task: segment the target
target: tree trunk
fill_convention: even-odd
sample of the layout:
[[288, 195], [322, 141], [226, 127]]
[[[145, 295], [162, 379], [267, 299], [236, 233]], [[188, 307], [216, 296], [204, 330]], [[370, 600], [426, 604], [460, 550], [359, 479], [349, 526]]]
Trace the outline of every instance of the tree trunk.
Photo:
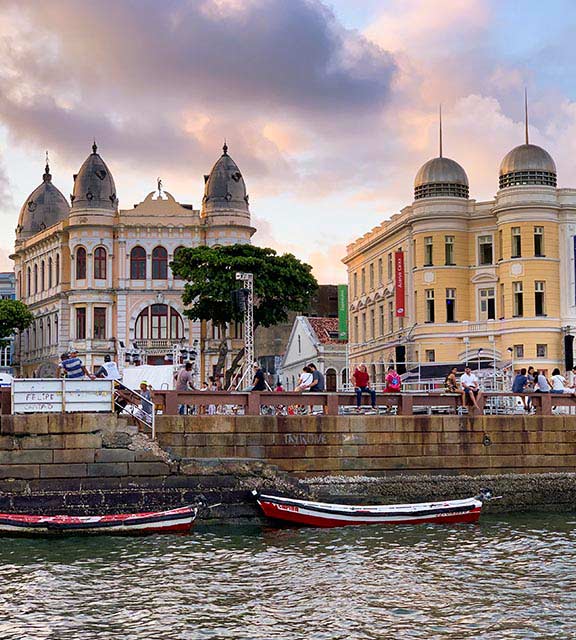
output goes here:
[[[233, 359], [230, 367], [225, 373], [225, 388], [229, 389], [232, 381], [236, 372], [241, 361], [244, 356], [245, 347], [242, 347]], [[249, 384], [253, 381], [249, 380], [245, 384]]]

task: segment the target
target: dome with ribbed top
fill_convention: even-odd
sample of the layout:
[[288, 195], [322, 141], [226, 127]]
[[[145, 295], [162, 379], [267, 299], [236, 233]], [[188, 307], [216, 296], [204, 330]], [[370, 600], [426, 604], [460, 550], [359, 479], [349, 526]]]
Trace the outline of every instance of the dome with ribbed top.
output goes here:
[[469, 185], [466, 173], [462, 167], [458, 163], [451, 159], [441, 156], [439, 156], [428, 161], [421, 167], [416, 175], [414, 182], [414, 198], [417, 199], [433, 197], [451, 197], [468, 198], [469, 192]]
[[97, 146], [95, 142], [92, 147], [92, 152], [84, 162], [79, 171], [74, 177], [74, 187], [72, 197], [72, 211], [87, 208], [116, 210], [118, 202], [114, 180], [106, 164], [97, 152]]
[[513, 148], [504, 158], [500, 166], [499, 177], [499, 187], [503, 188], [513, 186], [530, 185], [557, 186], [557, 175], [555, 162], [547, 151], [536, 145], [526, 143]]
[[228, 146], [224, 144], [223, 153], [214, 165], [209, 175], [205, 175], [205, 190], [203, 200], [202, 211], [204, 215], [220, 210], [239, 210], [249, 214], [248, 198], [246, 187], [242, 174], [234, 161], [228, 154]]
[[29, 237], [67, 218], [69, 214], [70, 207], [66, 199], [59, 189], [53, 185], [48, 163], [47, 162], [43, 178], [43, 182], [29, 195], [20, 211], [16, 233], [19, 238]]

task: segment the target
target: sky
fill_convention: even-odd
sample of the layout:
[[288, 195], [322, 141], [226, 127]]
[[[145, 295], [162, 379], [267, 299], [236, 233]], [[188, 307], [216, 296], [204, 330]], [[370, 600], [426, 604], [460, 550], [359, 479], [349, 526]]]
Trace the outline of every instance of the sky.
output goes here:
[[442, 104], [445, 155], [459, 162], [468, 174], [472, 199], [492, 199], [497, 189], [499, 163], [508, 150], [523, 142], [523, 88], [529, 95], [530, 141], [546, 148], [557, 162], [559, 187], [576, 187], [576, 74], [573, 38], [576, 26], [576, 2], [567, 0], [267, 0], [0, 0], [0, 269], [8, 269], [19, 209], [41, 180], [47, 149], [54, 182], [67, 197], [72, 190], [72, 178], [88, 155], [94, 138], [114, 177], [121, 208], [131, 208], [155, 188], [157, 176], [178, 201], [200, 207], [205, 175], [220, 155], [224, 138], [247, 183], [257, 244], [292, 253], [311, 264], [320, 283], [345, 282], [345, 246], [412, 202], [414, 176], [422, 164], [438, 154], [438, 105]]

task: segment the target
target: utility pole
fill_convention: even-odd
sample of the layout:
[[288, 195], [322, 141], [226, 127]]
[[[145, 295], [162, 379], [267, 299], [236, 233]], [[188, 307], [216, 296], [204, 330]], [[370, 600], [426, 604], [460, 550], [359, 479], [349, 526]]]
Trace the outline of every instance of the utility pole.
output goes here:
[[245, 294], [244, 317], [244, 336], [245, 362], [244, 377], [248, 377], [250, 383], [250, 373], [254, 360], [254, 335], [253, 306], [254, 300], [253, 296], [254, 290], [253, 283], [254, 277], [252, 273], [236, 272], [236, 280], [244, 282], [244, 289], [248, 292]]

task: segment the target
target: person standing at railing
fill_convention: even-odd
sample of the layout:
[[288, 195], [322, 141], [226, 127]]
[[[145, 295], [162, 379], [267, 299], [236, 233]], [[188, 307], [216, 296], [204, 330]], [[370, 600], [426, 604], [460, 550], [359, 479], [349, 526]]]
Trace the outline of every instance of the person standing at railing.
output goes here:
[[143, 414], [142, 418], [147, 422], [150, 423], [152, 422], [153, 405], [152, 401], [151, 392], [148, 384], [146, 381], [142, 381], [139, 386], [139, 392], [138, 392], [141, 397], [141, 403], [140, 407]]
[[61, 361], [59, 365], [59, 377], [65, 377], [68, 379], [80, 379], [86, 376], [93, 380], [95, 379], [95, 376], [87, 370], [78, 356], [78, 351], [74, 349], [61, 355]]
[[[176, 381], [175, 390], [178, 392], [184, 392], [192, 390], [195, 390], [194, 385], [194, 375], [192, 369], [192, 362], [186, 362], [184, 366], [178, 373], [176, 377]], [[180, 403], [178, 411], [180, 415], [184, 415], [185, 411], [186, 405]]]
[[444, 383], [444, 389], [446, 393], [459, 393], [461, 396], [461, 402], [463, 408], [465, 405], [465, 392], [459, 387], [456, 375], [458, 370], [456, 366], [453, 366], [450, 371], [446, 377]]
[[370, 396], [372, 409], [376, 410], [376, 391], [370, 387], [370, 380], [366, 365], [362, 362], [354, 371], [352, 377], [355, 387], [357, 410], [360, 411], [362, 400], [362, 394], [367, 392]]

